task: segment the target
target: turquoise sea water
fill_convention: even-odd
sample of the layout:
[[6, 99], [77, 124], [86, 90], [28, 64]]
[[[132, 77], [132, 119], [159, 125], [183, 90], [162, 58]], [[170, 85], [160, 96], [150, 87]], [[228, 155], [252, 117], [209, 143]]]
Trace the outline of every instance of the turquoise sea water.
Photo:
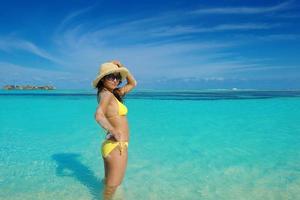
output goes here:
[[[129, 156], [127, 172], [122, 185], [116, 193], [116, 199], [139, 200], [159, 200], [168, 199], [179, 200], [222, 199], [226, 200], [243, 199], [279, 200], [284, 199], [293, 200], [300, 199], [300, 91], [294, 91], [140, 91], [128, 96], [124, 101], [129, 110], [128, 115], [130, 130]], [[39, 199], [101, 199], [102, 179], [104, 174], [100, 148], [104, 134], [93, 118], [97, 104], [95, 94], [89, 91], [0, 91], [0, 199], [11, 200], [20, 199], [24, 200]]]

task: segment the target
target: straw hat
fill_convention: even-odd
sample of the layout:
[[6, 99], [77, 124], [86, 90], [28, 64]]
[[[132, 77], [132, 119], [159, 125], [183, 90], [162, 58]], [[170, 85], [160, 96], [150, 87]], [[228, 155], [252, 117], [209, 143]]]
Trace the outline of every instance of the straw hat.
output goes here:
[[124, 80], [125, 80], [129, 72], [127, 68], [123, 67], [118, 67], [116, 64], [109, 62], [105, 63], [103, 63], [99, 68], [99, 70], [98, 74], [96, 78], [92, 83], [92, 85], [95, 89], [100, 80], [105, 76], [114, 73], [120, 73], [123, 81]]

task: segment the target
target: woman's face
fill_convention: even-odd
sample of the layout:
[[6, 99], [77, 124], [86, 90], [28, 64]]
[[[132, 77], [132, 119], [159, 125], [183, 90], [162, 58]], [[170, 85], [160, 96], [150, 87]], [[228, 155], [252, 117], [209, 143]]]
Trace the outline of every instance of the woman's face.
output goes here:
[[105, 76], [103, 79], [103, 83], [104, 87], [110, 90], [112, 90], [116, 88], [119, 84], [121, 80], [121, 76], [120, 73], [113, 73], [115, 74], [110, 74]]

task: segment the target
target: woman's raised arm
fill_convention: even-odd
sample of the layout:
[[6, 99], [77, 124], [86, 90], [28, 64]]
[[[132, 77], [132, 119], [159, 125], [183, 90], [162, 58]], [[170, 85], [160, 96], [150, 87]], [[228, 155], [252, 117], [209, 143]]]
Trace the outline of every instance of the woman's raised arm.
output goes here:
[[[121, 96], [123, 96], [132, 90], [133, 88], [137, 86], [137, 82], [131, 73], [129, 72], [126, 78], [127, 82], [123, 87], [121, 87], [118, 89]], [[120, 63], [121, 62], [116, 60], [114, 61], [110, 61], [115, 64], [119, 67], [119, 68], [124, 66]]]

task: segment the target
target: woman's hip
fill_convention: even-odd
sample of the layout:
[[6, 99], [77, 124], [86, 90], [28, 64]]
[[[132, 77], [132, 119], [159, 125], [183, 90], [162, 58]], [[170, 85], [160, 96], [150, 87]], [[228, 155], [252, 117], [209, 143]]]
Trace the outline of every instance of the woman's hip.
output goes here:
[[128, 145], [128, 141], [121, 141], [109, 140], [105, 140], [102, 144], [101, 150], [102, 154], [102, 155], [104, 158], [108, 157], [111, 152], [115, 149], [118, 148], [117, 150], [119, 150], [121, 156], [123, 154], [126, 149], [127, 149], [129, 144]]

